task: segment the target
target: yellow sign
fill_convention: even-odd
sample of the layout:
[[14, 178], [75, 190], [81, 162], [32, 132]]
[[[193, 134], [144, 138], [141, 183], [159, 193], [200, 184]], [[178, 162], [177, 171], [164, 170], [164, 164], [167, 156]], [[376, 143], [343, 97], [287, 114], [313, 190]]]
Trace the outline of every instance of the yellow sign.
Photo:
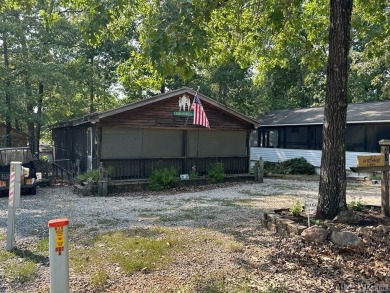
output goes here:
[[385, 164], [385, 160], [384, 155], [361, 155], [357, 156], [357, 167], [367, 167], [384, 166]]
[[64, 249], [64, 235], [63, 226], [58, 226], [60, 227], [55, 227], [55, 251], [59, 253], [60, 256], [61, 254], [61, 253]]

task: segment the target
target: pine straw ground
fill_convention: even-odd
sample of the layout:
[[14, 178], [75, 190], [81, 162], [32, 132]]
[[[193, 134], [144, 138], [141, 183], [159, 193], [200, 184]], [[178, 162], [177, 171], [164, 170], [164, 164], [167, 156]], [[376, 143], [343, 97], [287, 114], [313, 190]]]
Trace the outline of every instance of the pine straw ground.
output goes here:
[[[278, 201], [294, 203], [301, 196], [292, 194], [292, 190], [306, 194], [316, 186], [278, 181], [259, 185], [248, 183], [235, 188], [240, 194], [240, 198], [228, 198], [230, 185], [214, 190], [210, 187], [198, 198], [191, 192], [177, 197], [140, 195], [139, 200], [150, 199], [152, 204], [157, 205], [163, 200], [174, 208], [163, 212], [143, 209], [137, 216], [139, 227], [128, 220], [119, 223], [115, 215], [121, 208], [118, 197], [104, 199], [112, 209], [112, 219], [100, 220], [101, 225], [93, 229], [79, 225], [70, 226], [70, 292], [77, 292], [230, 292], [390, 292], [390, 225], [382, 225], [362, 228], [344, 225], [345, 230], [355, 231], [363, 239], [363, 245], [355, 250], [338, 248], [328, 241], [322, 244], [307, 243], [300, 237], [282, 238], [261, 227], [257, 212], [259, 208], [281, 207]], [[0, 267], [2, 290], [8, 292], [49, 292], [49, 272], [47, 255], [37, 248], [37, 242], [41, 243], [48, 236], [42, 233], [37, 240], [29, 237], [17, 239], [18, 257], [13, 261], [20, 262], [27, 258], [34, 260], [37, 270], [32, 277], [24, 280], [13, 279], [5, 274], [5, 267]], [[162, 242], [166, 248], [156, 260], [129, 273], [122, 267], [120, 258], [113, 261], [109, 252], [115, 250], [110, 242], [105, 242], [101, 234], [116, 230], [123, 231], [123, 238], [150, 239]], [[135, 258], [133, 252], [140, 252], [137, 257], [148, 252], [146, 247], [124, 251], [123, 260]], [[367, 187], [352, 186], [353, 196], [367, 193]], [[218, 190], [220, 198], [205, 200]], [[272, 185], [274, 192], [266, 195], [267, 184]], [[85, 210], [83, 221], [93, 221]], [[78, 196], [69, 195], [74, 201], [79, 200]], [[49, 190], [54, 195], [59, 190]], [[97, 250], [97, 255], [89, 254]]]

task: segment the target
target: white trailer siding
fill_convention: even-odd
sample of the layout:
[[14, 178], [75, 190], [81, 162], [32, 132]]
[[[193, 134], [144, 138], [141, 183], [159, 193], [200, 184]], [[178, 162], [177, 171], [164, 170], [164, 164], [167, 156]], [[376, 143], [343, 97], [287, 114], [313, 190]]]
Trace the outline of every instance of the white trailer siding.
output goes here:
[[[316, 171], [318, 172], [320, 168], [321, 164], [321, 157], [322, 151], [320, 150], [291, 149], [272, 148], [251, 147], [250, 154], [251, 166], [253, 166], [254, 162], [259, 160], [261, 156], [263, 161], [278, 162], [285, 161], [290, 159], [303, 157], [311, 164], [316, 167]], [[346, 152], [346, 168], [348, 172], [350, 167], [355, 167], [357, 164], [357, 155], [378, 155], [378, 153], [356, 152]]]

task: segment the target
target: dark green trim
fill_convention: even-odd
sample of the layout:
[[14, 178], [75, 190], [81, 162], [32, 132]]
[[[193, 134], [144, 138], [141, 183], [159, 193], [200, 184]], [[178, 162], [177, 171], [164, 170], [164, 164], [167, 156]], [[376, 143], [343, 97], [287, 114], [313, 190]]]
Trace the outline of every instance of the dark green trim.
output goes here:
[[193, 117], [194, 115], [195, 114], [191, 111], [192, 112], [188, 111], [176, 111], [178, 112], [173, 112], [173, 116], [189, 117]]

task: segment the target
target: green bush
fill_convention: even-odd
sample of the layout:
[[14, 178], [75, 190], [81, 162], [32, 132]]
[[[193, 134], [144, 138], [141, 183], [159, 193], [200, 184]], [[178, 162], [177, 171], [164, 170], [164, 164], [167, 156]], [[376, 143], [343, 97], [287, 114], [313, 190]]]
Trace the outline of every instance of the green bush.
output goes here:
[[303, 207], [301, 202], [300, 201], [296, 201], [293, 205], [290, 206], [289, 211], [293, 216], [299, 216], [302, 211], [303, 213]]
[[94, 182], [98, 182], [99, 178], [99, 171], [96, 169], [92, 170], [90, 170], [84, 173], [81, 174], [76, 178], [82, 181], [88, 181], [88, 179], [92, 180]]
[[361, 198], [355, 199], [357, 198], [353, 197], [352, 201], [350, 201], [347, 205], [348, 209], [351, 210], [358, 211], [362, 211], [364, 208], [364, 204], [361, 200]]
[[278, 174], [289, 175], [314, 175], [315, 173], [315, 167], [308, 162], [305, 158], [301, 157], [302, 158], [296, 158], [277, 163], [265, 161], [264, 164], [264, 168], [266, 173]]
[[211, 181], [215, 183], [223, 181], [225, 177], [224, 166], [222, 162], [216, 162], [213, 164], [206, 170], [207, 176]]
[[160, 168], [162, 169], [157, 169], [153, 171], [149, 179], [149, 188], [152, 190], [164, 190], [172, 188], [178, 185], [178, 176], [177, 171], [173, 168]]

